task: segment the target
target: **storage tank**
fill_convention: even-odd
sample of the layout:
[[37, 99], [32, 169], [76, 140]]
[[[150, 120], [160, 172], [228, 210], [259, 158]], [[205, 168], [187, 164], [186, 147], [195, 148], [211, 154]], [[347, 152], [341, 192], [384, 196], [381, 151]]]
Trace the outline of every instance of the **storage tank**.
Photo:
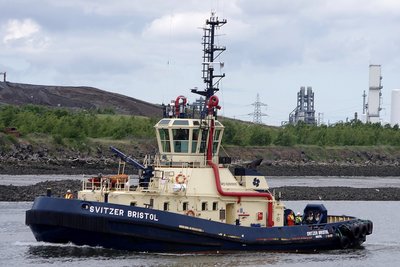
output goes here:
[[393, 127], [396, 123], [397, 124], [400, 126], [400, 89], [394, 89], [392, 90], [391, 101], [391, 124]]

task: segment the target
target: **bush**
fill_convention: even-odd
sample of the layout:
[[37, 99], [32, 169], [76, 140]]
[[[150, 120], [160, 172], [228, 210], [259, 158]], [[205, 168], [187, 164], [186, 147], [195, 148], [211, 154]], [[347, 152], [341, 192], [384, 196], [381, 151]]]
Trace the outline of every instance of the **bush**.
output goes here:
[[[142, 117], [119, 115], [113, 115], [111, 110], [105, 109], [99, 110], [100, 114], [95, 111], [73, 111], [61, 108], [53, 109], [40, 106], [29, 105], [20, 107], [4, 105], [0, 107], [0, 131], [6, 127], [16, 127], [21, 134], [40, 133], [50, 135], [56, 144], [65, 144], [67, 139], [72, 143], [81, 144], [88, 138], [110, 138], [114, 139], [137, 138], [155, 138], [154, 124], [157, 120]], [[301, 145], [336, 146], [366, 146], [385, 145], [400, 146], [400, 134], [399, 125], [391, 126], [387, 124], [383, 126], [378, 123], [369, 123], [365, 124], [358, 121], [354, 121], [327, 126], [327, 125], [318, 126], [301, 123], [294, 125], [288, 125], [284, 127], [271, 127], [236, 121], [225, 118], [221, 120], [225, 127], [224, 135], [222, 141], [224, 145], [255, 146], [267, 146], [271, 144], [286, 146]]]

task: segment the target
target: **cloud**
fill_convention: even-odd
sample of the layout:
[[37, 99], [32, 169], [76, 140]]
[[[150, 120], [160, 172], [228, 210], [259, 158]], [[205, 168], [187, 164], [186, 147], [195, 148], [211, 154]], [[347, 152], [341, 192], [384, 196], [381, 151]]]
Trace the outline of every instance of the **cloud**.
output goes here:
[[32, 36], [40, 31], [40, 26], [34, 21], [30, 19], [19, 20], [15, 19], [10, 19], [5, 26], [5, 30], [6, 32], [4, 37], [3, 40], [4, 43], [8, 43], [12, 42], [16, 40], [24, 39], [28, 39], [32, 38]]
[[[216, 1], [178, 0], [154, 0], [145, 2], [137, 0], [97, 1], [66, 0], [8, 1], [0, 0], [0, 45], [1, 71], [7, 71], [11, 80], [18, 82], [96, 86], [103, 89], [112, 89], [124, 94], [159, 103], [181, 93], [188, 94], [188, 88], [198, 87], [203, 88], [201, 76], [202, 48], [201, 39], [203, 33], [201, 29], [212, 10], [216, 10], [218, 18], [226, 18], [228, 22], [218, 33], [217, 44], [228, 48], [218, 60], [224, 61], [226, 77], [222, 82], [221, 95], [228, 102], [253, 103], [257, 92], [269, 106], [267, 122], [276, 118], [285, 119], [296, 103], [296, 94], [301, 85], [315, 87], [317, 112], [328, 112], [330, 106], [344, 105], [343, 95], [349, 100], [349, 106], [358, 106], [363, 90], [368, 88], [368, 64], [382, 64], [384, 89], [399, 88], [398, 76], [400, 61], [400, 35], [396, 34], [400, 23], [400, 1], [396, 0], [267, 0], [220, 0]], [[247, 105], [247, 110], [236, 114], [246, 114], [252, 111]], [[226, 115], [235, 115], [236, 106], [230, 111]], [[344, 117], [344, 112], [337, 112], [336, 116]], [[383, 92], [385, 102], [388, 94]]]
[[164, 38], [168, 37], [181, 38], [192, 38], [199, 33], [194, 29], [198, 28], [204, 24], [204, 18], [208, 16], [208, 13], [192, 12], [188, 12], [186, 13], [180, 13], [165, 15], [159, 18], [154, 19], [144, 30], [142, 34], [146, 39], [146, 37], [153, 38]]
[[2, 40], [3, 44], [12, 49], [20, 49], [31, 52], [39, 49], [44, 49], [50, 43], [50, 39], [41, 33], [41, 28], [39, 24], [33, 20], [28, 18], [29, 19], [9, 19], [3, 27], [2, 33], [3, 37]]

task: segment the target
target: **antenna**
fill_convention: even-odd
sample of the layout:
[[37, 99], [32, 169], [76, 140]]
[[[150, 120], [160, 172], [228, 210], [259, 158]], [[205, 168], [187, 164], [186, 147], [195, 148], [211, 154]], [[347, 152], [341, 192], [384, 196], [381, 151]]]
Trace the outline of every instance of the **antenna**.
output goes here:
[[[220, 20], [216, 17], [213, 11], [210, 18], [206, 20], [206, 24], [203, 29], [204, 33], [202, 41], [204, 55], [203, 53], [202, 74], [203, 81], [206, 85], [205, 90], [201, 91], [194, 89], [191, 90], [192, 93], [195, 93], [205, 97], [205, 103], [204, 110], [206, 110], [206, 106], [210, 97], [214, 95], [215, 92], [219, 90], [218, 88], [219, 82], [225, 75], [224, 73], [220, 74], [215, 74], [214, 69], [215, 64], [219, 64], [222, 69], [224, 63], [215, 61], [222, 53], [222, 52], [226, 50], [225, 46], [215, 46], [215, 31], [226, 23], [226, 19]], [[214, 82], [214, 78], [218, 78], [218, 80]]]
[[262, 124], [262, 116], [269, 116], [266, 114], [261, 112], [261, 107], [263, 106], [267, 106], [267, 104], [260, 102], [260, 98], [258, 93], [257, 92], [256, 102], [250, 104], [254, 106], [254, 112], [249, 114], [249, 115], [253, 115], [253, 122], [256, 124]]

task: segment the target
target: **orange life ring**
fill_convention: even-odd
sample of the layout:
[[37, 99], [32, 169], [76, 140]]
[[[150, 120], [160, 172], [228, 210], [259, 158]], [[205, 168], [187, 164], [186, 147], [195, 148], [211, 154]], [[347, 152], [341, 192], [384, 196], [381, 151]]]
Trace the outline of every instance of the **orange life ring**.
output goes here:
[[180, 173], [176, 176], [175, 181], [177, 182], [175, 183], [182, 184], [186, 183], [186, 176], [184, 174]]
[[195, 216], [195, 212], [192, 210], [188, 210], [186, 213], [186, 215], [191, 216], [195, 217], [193, 216]]

